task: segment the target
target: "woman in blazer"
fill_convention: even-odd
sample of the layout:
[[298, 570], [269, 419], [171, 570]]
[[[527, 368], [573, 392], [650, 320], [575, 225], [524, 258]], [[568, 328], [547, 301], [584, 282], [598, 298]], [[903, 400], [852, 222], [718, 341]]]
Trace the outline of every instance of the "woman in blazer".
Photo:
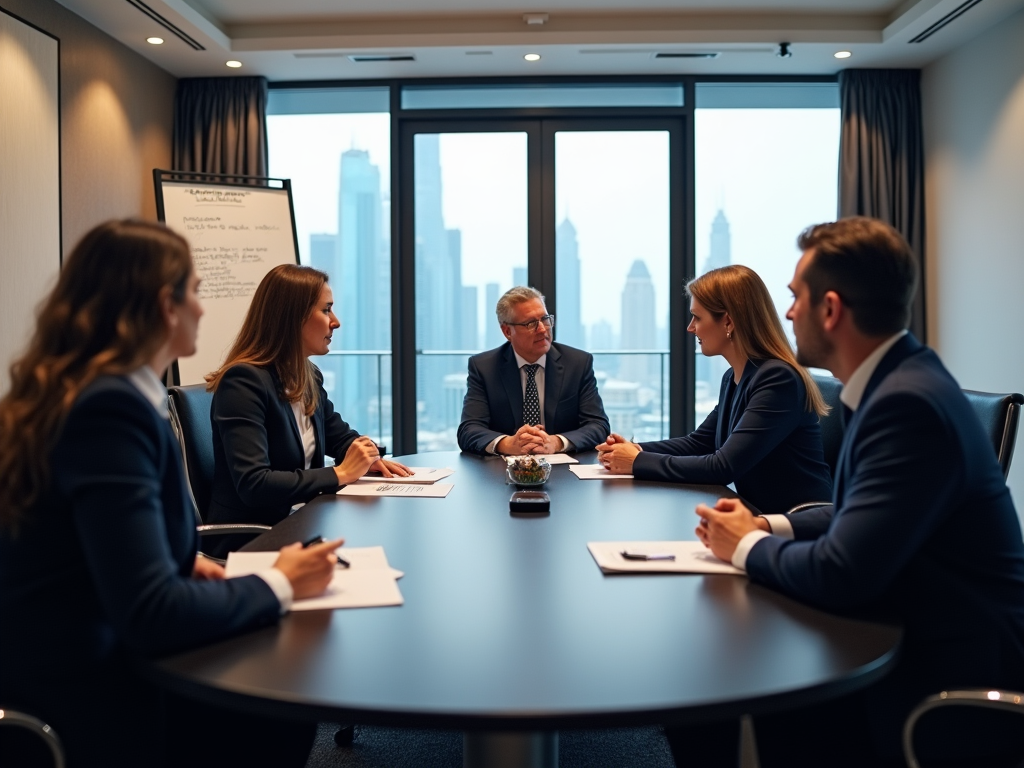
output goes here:
[[696, 336], [704, 356], [723, 355], [732, 367], [723, 377], [718, 404], [698, 429], [686, 437], [636, 444], [613, 434], [599, 447], [601, 463], [613, 473], [633, 474], [635, 478], [668, 482], [718, 484], [734, 483], [738, 493], [762, 513], [783, 513], [800, 503], [831, 500], [831, 477], [824, 459], [818, 418], [829, 411], [813, 380], [795, 358], [766, 287], [756, 273], [743, 265], [733, 265], [709, 271], [687, 285], [692, 318], [687, 330]]
[[[385, 477], [410, 474], [404, 465], [380, 458], [377, 446], [367, 437], [362, 437], [337, 414], [324, 388], [322, 374], [307, 358], [327, 354], [334, 329], [341, 327], [333, 311], [333, 295], [325, 272], [295, 265], [280, 265], [269, 272], [258, 287], [238, 336], [221, 368], [207, 376], [208, 388], [214, 392], [211, 414], [215, 463], [209, 518], [214, 523], [249, 522], [272, 525], [287, 517], [292, 507], [323, 493], [330, 493], [370, 471], [378, 471]], [[324, 454], [337, 460], [334, 467], [325, 467]]]
[[[183, 238], [156, 224], [127, 221], [103, 224], [86, 235], [65, 262], [56, 286], [42, 306], [28, 350], [12, 367], [11, 387], [0, 403], [0, 705], [22, 708], [52, 724], [64, 744], [70, 765], [154, 765], [164, 758], [172, 765], [303, 765], [316, 727], [241, 717], [158, 692], [136, 674], [133, 660], [191, 648], [275, 623], [295, 598], [320, 594], [331, 579], [339, 540], [304, 549], [298, 544], [283, 549], [274, 567], [261, 574], [226, 581], [221, 566], [197, 556], [197, 534], [185, 484], [178, 445], [167, 419], [167, 393], [159, 377], [175, 358], [193, 354], [201, 309], [189, 248]], [[30, 765], [31, 758], [9, 742], [0, 747], [0, 763]]]

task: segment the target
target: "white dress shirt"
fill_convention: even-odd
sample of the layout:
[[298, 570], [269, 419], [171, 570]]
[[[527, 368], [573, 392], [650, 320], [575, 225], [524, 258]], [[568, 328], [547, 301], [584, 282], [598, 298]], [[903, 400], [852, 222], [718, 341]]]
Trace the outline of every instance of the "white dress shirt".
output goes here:
[[[149, 365], [144, 365], [127, 375], [128, 379], [152, 406], [163, 419], [169, 419], [167, 391], [163, 383]], [[288, 578], [279, 570], [275, 568], [270, 568], [255, 574], [265, 581], [274, 593], [280, 603], [280, 611], [282, 615], [289, 610], [294, 598], [294, 591]]]
[[[902, 330], [882, 343], [862, 362], [845, 383], [840, 394], [840, 401], [854, 412], [858, 409], [868, 383], [882, 359], [895, 344], [906, 334], [908, 330]], [[743, 536], [738, 543], [732, 558], [732, 563], [735, 567], [745, 570], [746, 561], [754, 545], [763, 538], [773, 534], [792, 541], [794, 534], [792, 526], [786, 515], [763, 515], [772, 530], [771, 534], [761, 530], [752, 531]]]
[[304, 469], [310, 469], [312, 459], [316, 449], [315, 433], [310, 416], [305, 413], [304, 403], [300, 400], [290, 404], [295, 418], [298, 430], [303, 446], [305, 461]]
[[[536, 370], [534, 378], [537, 387], [540, 413], [544, 414], [545, 391], [546, 353], [534, 362], [541, 367]], [[525, 399], [528, 376], [525, 366], [532, 365], [513, 350], [519, 370], [523, 395]], [[485, 449], [488, 454], [497, 454], [496, 446], [506, 435], [501, 435], [489, 443]], [[562, 435], [555, 435], [561, 440], [562, 446], [560, 452], [566, 452], [569, 447], [569, 441]]]

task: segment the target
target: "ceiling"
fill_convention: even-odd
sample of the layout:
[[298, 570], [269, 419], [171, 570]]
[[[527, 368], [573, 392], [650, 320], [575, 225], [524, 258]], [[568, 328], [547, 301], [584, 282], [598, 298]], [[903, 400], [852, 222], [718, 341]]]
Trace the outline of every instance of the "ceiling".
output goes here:
[[[722, 0], [640, 0], [637, 6], [618, 0], [545, 0], [525, 6], [512, 0], [430, 0], [428, 11], [420, 0], [61, 0], [62, 4], [177, 77], [263, 75], [272, 81], [482, 76], [734, 74], [777, 75], [833, 74], [844, 67], [922, 67], [1023, 8], [1024, 0]], [[357, 62], [350, 57], [369, 54], [410, 57], [414, 60]], [[718, 53], [715, 58], [655, 58], [656, 53]], [[790, 42], [790, 58], [775, 55], [781, 42]], [[853, 54], [841, 62], [832, 55], [841, 49]], [[540, 53], [540, 61], [525, 62], [526, 53]], [[165, 39], [161, 46], [146, 43], [152, 35]], [[242, 62], [240, 69], [226, 68], [228, 59]], [[913, 39], [931, 30], [932, 34], [919, 43]]]

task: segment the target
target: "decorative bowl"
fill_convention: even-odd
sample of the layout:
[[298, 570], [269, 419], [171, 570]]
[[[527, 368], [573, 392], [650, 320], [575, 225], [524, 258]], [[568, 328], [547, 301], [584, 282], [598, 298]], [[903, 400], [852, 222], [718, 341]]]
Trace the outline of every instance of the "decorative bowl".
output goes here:
[[540, 486], [546, 483], [551, 473], [551, 466], [546, 459], [529, 456], [521, 456], [507, 459], [507, 467], [506, 472], [509, 483], [522, 487]]

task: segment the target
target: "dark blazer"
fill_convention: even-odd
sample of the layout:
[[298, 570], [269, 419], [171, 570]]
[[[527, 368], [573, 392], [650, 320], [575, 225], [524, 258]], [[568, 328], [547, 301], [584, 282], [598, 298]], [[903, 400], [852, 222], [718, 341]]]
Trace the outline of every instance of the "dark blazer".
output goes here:
[[833, 507], [794, 514], [790, 518], [797, 541], [768, 537], [754, 544], [746, 562], [750, 579], [827, 610], [853, 611], [902, 623], [906, 630], [897, 673], [886, 679], [888, 693], [878, 699], [893, 712], [890, 721], [900, 723], [911, 705], [923, 695], [961, 686], [986, 686], [1020, 689], [1024, 682], [1024, 546], [1015, 509], [991, 444], [957, 384], [934, 353], [908, 334], [890, 349], [870, 379], [859, 407], [849, 421], [838, 463]]
[[322, 385], [322, 375], [316, 370], [319, 395], [317, 408], [311, 418], [316, 438], [316, 447], [309, 469], [305, 470], [305, 454], [291, 404], [283, 398], [279, 379], [271, 369], [245, 364], [232, 366], [224, 375], [214, 395], [211, 410], [215, 464], [209, 518], [212, 523], [252, 522], [273, 525], [287, 517], [293, 504], [306, 502], [320, 494], [336, 491], [339, 486], [334, 469], [324, 465], [324, 454], [340, 461], [358, 434], [337, 414]]
[[831, 500], [832, 492], [830, 473], [824, 459], [818, 416], [806, 409], [806, 389], [802, 378], [788, 363], [774, 360], [748, 361], [738, 384], [734, 382], [732, 368], [723, 376], [718, 404], [697, 430], [684, 437], [641, 444], [643, 451], [634, 458], [633, 473], [637, 479], [704, 484], [735, 484], [736, 491], [762, 513], [783, 513], [800, 503]]
[[107, 376], [94, 381], [76, 398], [52, 454], [49, 484], [43, 496], [27, 514], [17, 536], [0, 534], [0, 697], [6, 706], [22, 706], [52, 724], [64, 741], [71, 765], [118, 765], [118, 749], [129, 751], [152, 739], [160, 696], [131, 673], [131, 657], [152, 656], [209, 643], [239, 632], [276, 623], [280, 606], [271, 588], [258, 576], [202, 583], [191, 578], [197, 547], [195, 520], [184, 482], [179, 447], [168, 423], [126, 378]]
[[[464, 451], [483, 454], [487, 445], [500, 435], [513, 435], [523, 424], [523, 392], [521, 376], [511, 344], [507, 342], [498, 348], [469, 357], [467, 388], [458, 435], [458, 445]], [[610, 428], [597, 387], [593, 369], [593, 355], [569, 346], [553, 343], [547, 354], [545, 367], [544, 408], [544, 429], [549, 434], [561, 434], [570, 441], [574, 450], [581, 451], [591, 450], [609, 434]]]

